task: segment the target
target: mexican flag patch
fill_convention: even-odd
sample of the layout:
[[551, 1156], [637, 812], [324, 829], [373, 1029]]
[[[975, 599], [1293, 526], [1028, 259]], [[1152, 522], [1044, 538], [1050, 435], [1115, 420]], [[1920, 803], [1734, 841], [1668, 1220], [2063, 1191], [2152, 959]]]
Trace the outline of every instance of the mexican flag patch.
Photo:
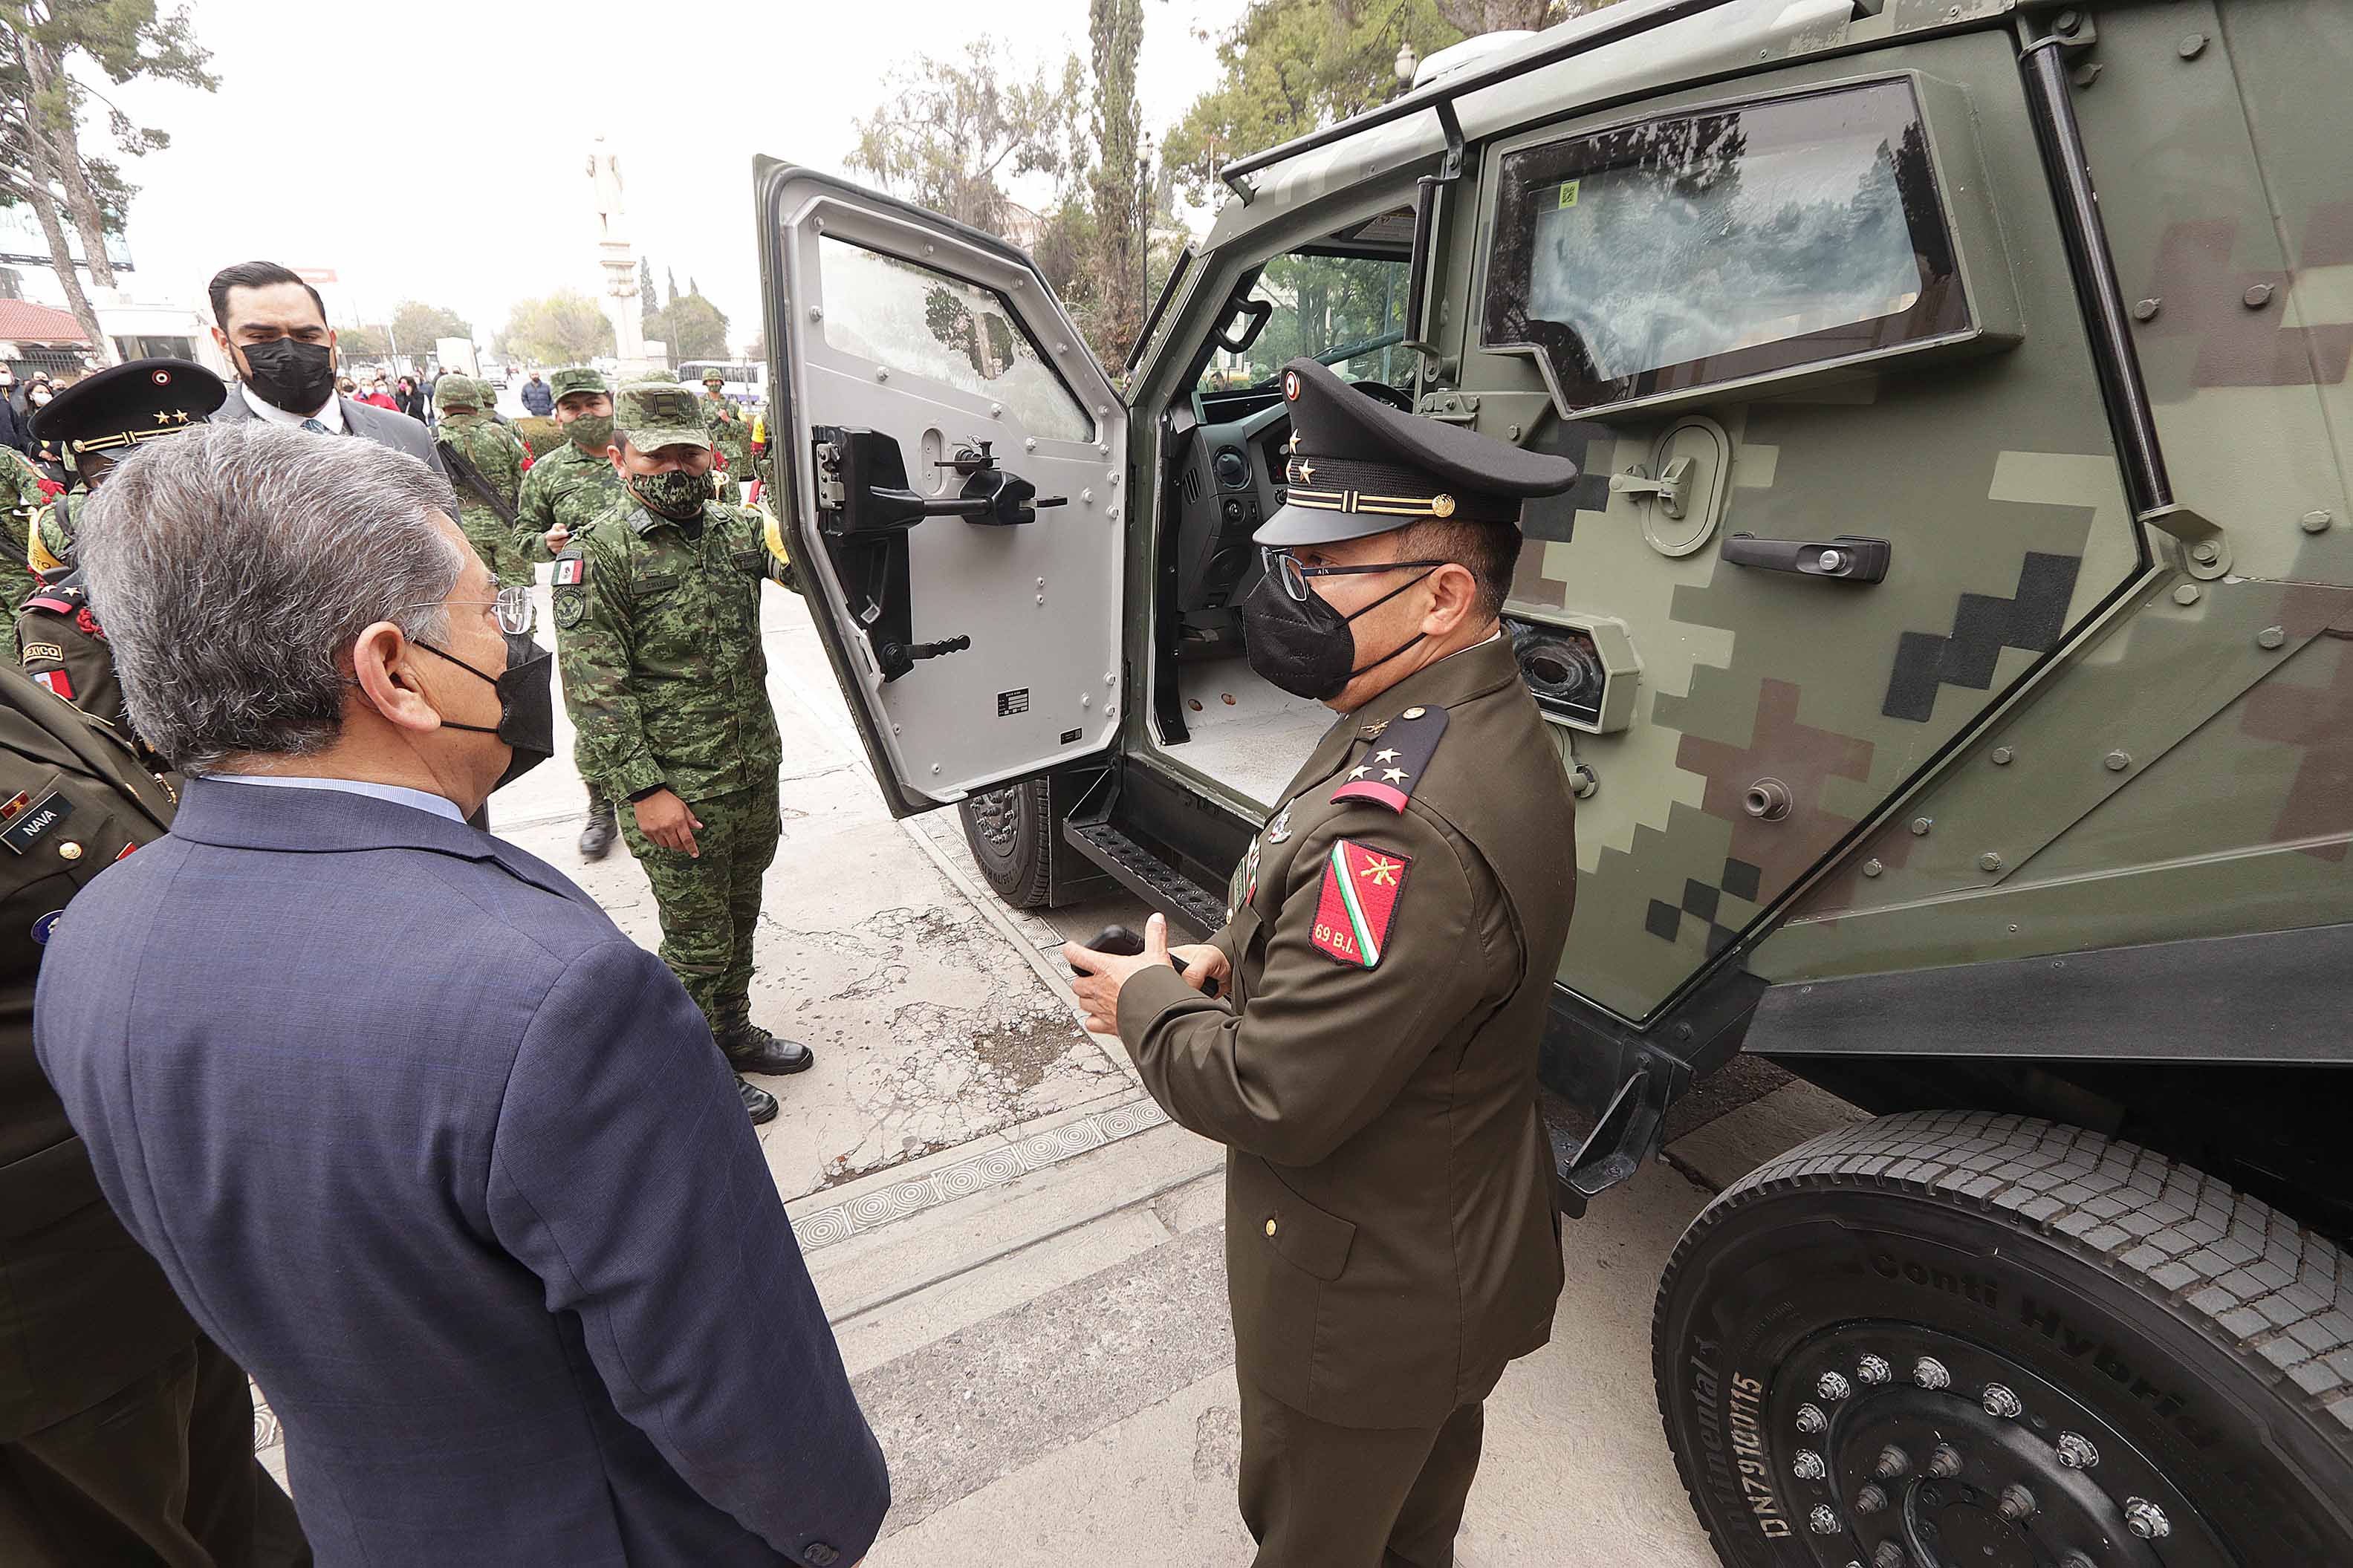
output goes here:
[[1314, 946], [1338, 963], [1371, 969], [1379, 963], [1411, 858], [1404, 855], [1371, 849], [1344, 838], [1335, 841], [1325, 865], [1313, 934]]
[[557, 586], [576, 585], [586, 581], [585, 560], [576, 554], [564, 554], [556, 559], [552, 583]]

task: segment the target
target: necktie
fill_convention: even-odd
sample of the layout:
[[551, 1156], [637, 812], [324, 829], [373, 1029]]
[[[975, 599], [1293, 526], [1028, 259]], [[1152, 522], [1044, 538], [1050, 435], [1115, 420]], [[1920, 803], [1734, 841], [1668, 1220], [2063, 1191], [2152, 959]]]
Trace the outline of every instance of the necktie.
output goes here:
[[301, 428], [312, 433], [324, 434], [328, 433], [325, 426], [315, 418], [306, 418], [301, 422]]

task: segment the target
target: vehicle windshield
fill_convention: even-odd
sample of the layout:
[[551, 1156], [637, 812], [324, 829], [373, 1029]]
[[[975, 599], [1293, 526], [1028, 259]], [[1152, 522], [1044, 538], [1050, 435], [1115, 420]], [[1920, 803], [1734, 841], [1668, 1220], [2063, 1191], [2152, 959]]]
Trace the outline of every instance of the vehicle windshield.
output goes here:
[[[1417, 356], [1401, 346], [1409, 260], [1301, 253], [1278, 256], [1268, 262], [1247, 298], [1272, 307], [1265, 326], [1240, 353], [1218, 349], [1197, 384], [1205, 395], [1274, 385], [1282, 364], [1301, 355], [1318, 359], [1349, 380], [1377, 380], [1399, 387], [1411, 382]], [[1229, 335], [1246, 330], [1250, 317], [1239, 312], [1224, 325]]]

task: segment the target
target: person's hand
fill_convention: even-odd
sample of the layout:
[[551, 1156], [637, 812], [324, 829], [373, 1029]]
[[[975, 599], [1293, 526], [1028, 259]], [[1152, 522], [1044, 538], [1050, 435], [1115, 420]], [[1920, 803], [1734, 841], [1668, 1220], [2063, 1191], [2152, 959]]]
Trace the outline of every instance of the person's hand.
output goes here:
[[1216, 983], [1222, 989], [1230, 969], [1229, 960], [1224, 951], [1210, 943], [1182, 944], [1169, 950], [1169, 956], [1183, 968], [1183, 979], [1197, 990], [1206, 991], [1209, 983]]
[[1134, 956], [1112, 954], [1069, 942], [1064, 945], [1061, 954], [1076, 973], [1072, 986], [1085, 1014], [1084, 1026], [1092, 1033], [1116, 1034], [1117, 1000], [1121, 987], [1131, 976], [1155, 966], [1167, 966], [1170, 961], [1166, 918], [1155, 913], [1146, 923], [1144, 952]]
[[704, 826], [676, 793], [665, 787], [638, 802], [633, 806], [638, 827], [649, 840], [667, 849], [700, 858], [694, 832]]
[[548, 551], [552, 555], [560, 552], [571, 538], [570, 530], [559, 523], [544, 534], [543, 541]]

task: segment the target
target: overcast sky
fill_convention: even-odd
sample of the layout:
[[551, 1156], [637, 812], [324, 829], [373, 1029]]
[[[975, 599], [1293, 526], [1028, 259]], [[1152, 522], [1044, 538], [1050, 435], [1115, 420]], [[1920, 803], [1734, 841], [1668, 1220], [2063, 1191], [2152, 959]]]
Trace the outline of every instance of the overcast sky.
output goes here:
[[[409, 296], [456, 309], [486, 338], [516, 300], [566, 286], [599, 293], [586, 150], [600, 132], [621, 153], [631, 237], [659, 279], [673, 267], [681, 289], [691, 276], [727, 315], [736, 343], [759, 331], [750, 161], [760, 153], [839, 173], [854, 142], [852, 122], [881, 100], [886, 73], [922, 52], [949, 57], [985, 29], [1053, 75], [1070, 49], [1085, 50], [1086, 0], [981, 5], [965, 0], [790, 0], [776, 5], [513, 4], [509, 0], [414, 0], [382, 7], [289, 6], [268, 0], [193, 0], [194, 25], [222, 85], [215, 95], [168, 85], [111, 89], [137, 118], [172, 132], [172, 148], [130, 163], [134, 295], [196, 298], [220, 265], [258, 257], [339, 273], [343, 300], [374, 321]], [[1156, 138], [1215, 77], [1213, 47], [1194, 35], [1230, 26], [1244, 0], [1146, 0], [1141, 84], [1146, 130]]]

